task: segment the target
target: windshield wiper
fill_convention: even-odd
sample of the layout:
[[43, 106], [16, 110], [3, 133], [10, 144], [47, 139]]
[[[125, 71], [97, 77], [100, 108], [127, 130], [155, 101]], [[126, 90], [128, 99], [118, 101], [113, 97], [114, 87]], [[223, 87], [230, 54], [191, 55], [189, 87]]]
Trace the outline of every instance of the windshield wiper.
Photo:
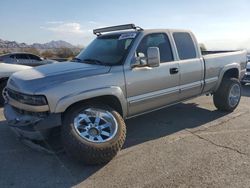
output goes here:
[[81, 62], [83, 61], [79, 58], [74, 58], [70, 61], [73, 62]]
[[93, 59], [86, 59], [82, 60], [82, 62], [93, 63], [93, 64], [102, 65], [106, 65], [106, 64], [99, 60]]

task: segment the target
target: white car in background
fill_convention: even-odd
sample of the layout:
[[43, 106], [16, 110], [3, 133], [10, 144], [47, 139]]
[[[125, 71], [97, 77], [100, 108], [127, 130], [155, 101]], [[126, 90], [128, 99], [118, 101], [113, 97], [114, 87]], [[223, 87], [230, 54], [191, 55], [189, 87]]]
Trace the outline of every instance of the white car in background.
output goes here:
[[31, 66], [33, 67], [42, 65], [49, 64], [57, 62], [57, 61], [52, 60], [48, 59], [45, 59], [36, 55], [28, 53], [9, 53], [11, 54], [7, 54], [0, 56], [0, 61], [9, 64], [15, 64]]
[[250, 62], [248, 62], [246, 71], [245, 75], [242, 80], [242, 82], [241, 80], [242, 85], [247, 85], [245, 84], [250, 83]]
[[4, 89], [6, 86], [8, 79], [13, 73], [27, 69], [32, 68], [31, 66], [20, 65], [12, 64], [8, 64], [1, 62], [0, 63], [0, 106], [2, 106], [4, 102], [4, 97], [3, 99], [2, 93]]
[[0, 106], [3, 105], [4, 101], [2, 94], [3, 91], [6, 86], [8, 80], [11, 75], [16, 72], [34, 67], [47, 64], [56, 63], [57, 61], [46, 59], [40, 57], [33, 54], [27, 53], [10, 53], [12, 54], [8, 54], [2, 55], [0, 57]]
[[250, 83], [250, 56], [248, 56], [248, 63], [246, 68], [246, 72], [245, 75], [241, 81], [242, 85], [247, 85], [245, 84]]

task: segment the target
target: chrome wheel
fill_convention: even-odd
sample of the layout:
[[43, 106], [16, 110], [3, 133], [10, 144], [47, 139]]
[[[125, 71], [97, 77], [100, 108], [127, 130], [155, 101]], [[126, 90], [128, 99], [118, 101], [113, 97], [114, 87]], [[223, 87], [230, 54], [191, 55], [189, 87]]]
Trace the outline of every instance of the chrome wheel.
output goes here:
[[82, 112], [77, 115], [74, 119], [74, 127], [76, 131], [79, 135], [82, 138], [90, 142], [99, 143], [103, 143], [110, 140], [115, 137], [118, 128], [118, 124], [114, 116], [109, 112], [108, 111], [95, 108], [88, 108]]
[[227, 100], [229, 100], [229, 104], [231, 107], [235, 107], [238, 103], [240, 99], [241, 95], [241, 90], [239, 85], [237, 84], [235, 84], [231, 87], [229, 95], [229, 99]]

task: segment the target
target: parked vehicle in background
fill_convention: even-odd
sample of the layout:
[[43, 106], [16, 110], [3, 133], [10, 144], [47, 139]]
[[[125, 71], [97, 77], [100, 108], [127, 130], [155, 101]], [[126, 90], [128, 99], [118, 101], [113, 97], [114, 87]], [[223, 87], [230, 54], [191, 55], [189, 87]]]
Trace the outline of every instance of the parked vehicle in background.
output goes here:
[[55, 60], [45, 59], [36, 55], [28, 53], [9, 53], [11, 54], [7, 54], [0, 56], [0, 61], [5, 62], [3, 63], [13, 64], [17, 64], [31, 66], [33, 67], [42, 65], [54, 63], [56, 62]]
[[3, 89], [6, 85], [7, 81], [11, 74], [12, 74], [15, 72], [26, 69], [32, 67], [49, 64], [55, 63], [58, 61], [47, 59], [45, 59], [36, 55], [28, 53], [11, 53], [9, 54], [1, 55], [0, 58], [0, 101], [0, 105], [2, 105], [4, 101], [2, 94]]
[[132, 24], [94, 30], [97, 38], [71, 62], [43, 66], [13, 74], [9, 80], [4, 94], [6, 99], [4, 113], [9, 126], [23, 139], [40, 140], [46, 138], [52, 128], [61, 126], [61, 138], [67, 153], [76, 159], [89, 164], [105, 163], [111, 160], [123, 146], [126, 135], [126, 128], [124, 120], [136, 116], [178, 103], [194, 97], [206, 94], [212, 94], [215, 106], [222, 111], [234, 111], [241, 99], [241, 85], [239, 80], [244, 76], [247, 62], [246, 51], [240, 51], [202, 55], [198, 44], [192, 32], [185, 30], [144, 30]]
[[247, 65], [246, 72], [242, 80], [241, 81], [242, 85], [246, 85], [246, 84], [250, 83], [250, 56], [248, 56], [248, 61]]
[[8, 79], [12, 74], [18, 71], [19, 71], [31, 68], [30, 66], [20, 65], [11, 64], [7, 64], [2, 62], [0, 62], [0, 106], [2, 106], [4, 102], [3, 96], [2, 94], [3, 90], [6, 86]]

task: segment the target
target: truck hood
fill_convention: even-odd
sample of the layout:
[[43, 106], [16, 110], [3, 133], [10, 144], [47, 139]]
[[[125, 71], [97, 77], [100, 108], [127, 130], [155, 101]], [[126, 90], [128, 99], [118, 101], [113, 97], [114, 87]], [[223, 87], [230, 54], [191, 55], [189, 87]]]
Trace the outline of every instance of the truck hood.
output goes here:
[[41, 66], [34, 68], [18, 72], [13, 74], [9, 80], [8, 87], [17, 91], [29, 94], [33, 94], [43, 89], [50, 87], [54, 85], [59, 84], [73, 80], [107, 73], [109, 72], [111, 67], [107, 66], [95, 65], [73, 62], [65, 62], [61, 63], [58, 63]]

